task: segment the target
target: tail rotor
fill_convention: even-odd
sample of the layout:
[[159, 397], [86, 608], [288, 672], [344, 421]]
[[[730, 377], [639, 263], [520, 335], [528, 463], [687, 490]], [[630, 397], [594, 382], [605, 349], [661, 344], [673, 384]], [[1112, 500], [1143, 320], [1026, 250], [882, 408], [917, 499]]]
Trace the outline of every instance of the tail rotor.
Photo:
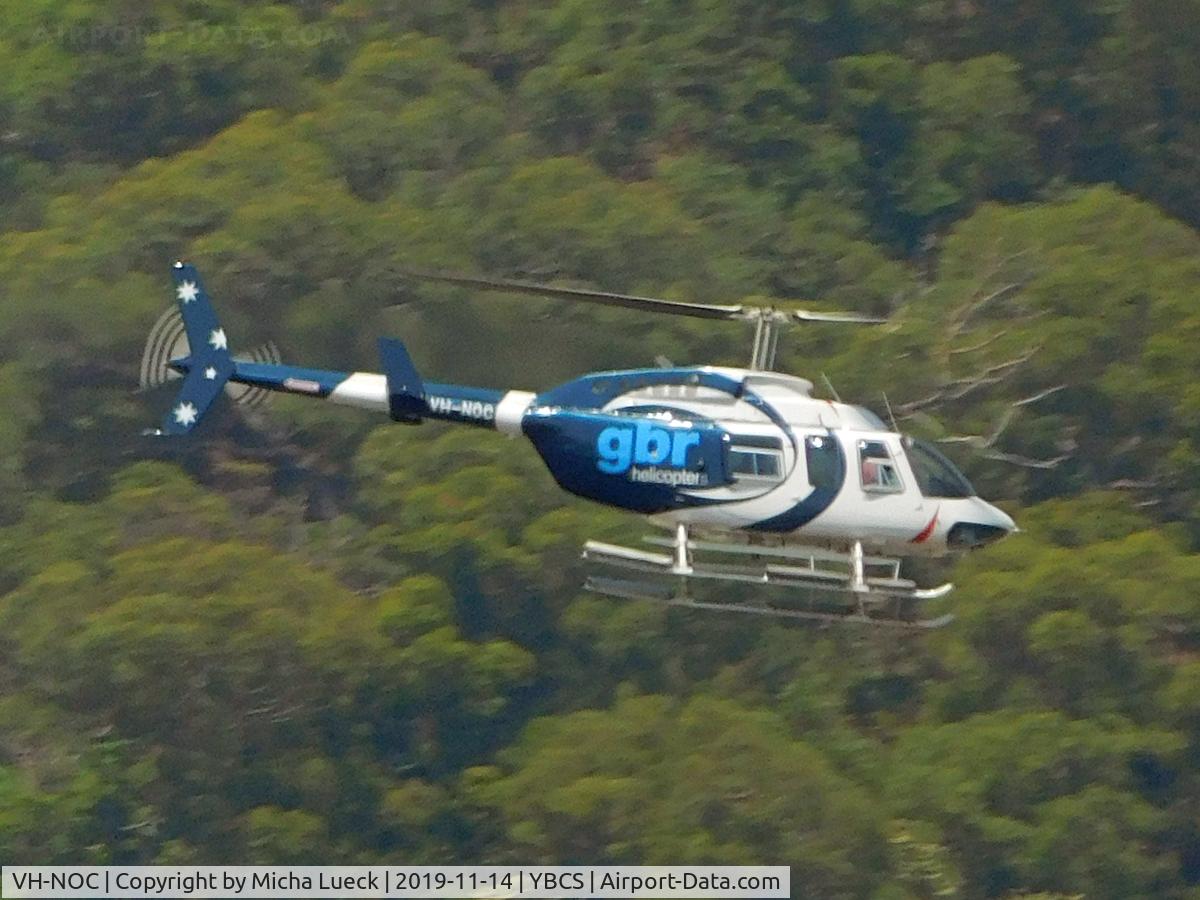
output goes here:
[[[227, 336], [219, 321], [198, 271], [190, 264], [176, 262], [172, 269], [177, 308], [161, 316], [150, 334], [143, 355], [140, 378], [143, 388], [151, 388], [171, 380], [173, 375], [184, 376], [175, 401], [164, 417], [160, 427], [147, 433], [157, 435], [183, 435], [191, 432], [199, 423], [218, 396], [228, 388], [230, 379], [236, 374], [237, 364], [229, 352]], [[241, 396], [248, 402], [254, 398], [256, 391], [243, 385], [236, 385], [234, 397]]]
[[147, 338], [141, 363], [139, 383], [142, 391], [152, 390], [170, 381], [179, 379], [183, 376], [168, 365], [172, 359], [184, 358], [189, 355], [190, 349], [181, 313], [173, 306], [164, 311], [151, 330]]
[[[181, 378], [181, 374], [170, 366], [170, 360], [189, 357], [190, 349], [181, 315], [177, 309], [173, 307], [166, 310], [149, 333], [144, 349], [140, 370], [139, 384], [141, 392], [149, 391]], [[270, 401], [272, 397], [271, 392], [255, 386], [231, 382], [225, 385], [226, 396], [234, 402], [255, 409]], [[234, 361], [277, 365], [282, 363], [281, 353], [274, 341], [268, 341], [248, 351], [234, 355]]]
[[[142, 356], [138, 382], [142, 391], [149, 391], [185, 377], [178, 365], [180, 360], [195, 363], [183, 310], [186, 306], [195, 304], [199, 298], [189, 289], [178, 296], [180, 304], [166, 309], [149, 332]], [[251, 408], [261, 407], [271, 399], [271, 393], [261, 387], [227, 381], [223, 385], [224, 394], [237, 404]], [[278, 365], [282, 362], [280, 351], [274, 342], [269, 341], [248, 351], [233, 356], [231, 361]], [[198, 277], [190, 282], [186, 274], [176, 279], [182, 284], [197, 284]], [[206, 357], [216, 348], [204, 347], [196, 358]], [[176, 273], [184, 267], [176, 265]], [[195, 271], [188, 265], [187, 272]]]

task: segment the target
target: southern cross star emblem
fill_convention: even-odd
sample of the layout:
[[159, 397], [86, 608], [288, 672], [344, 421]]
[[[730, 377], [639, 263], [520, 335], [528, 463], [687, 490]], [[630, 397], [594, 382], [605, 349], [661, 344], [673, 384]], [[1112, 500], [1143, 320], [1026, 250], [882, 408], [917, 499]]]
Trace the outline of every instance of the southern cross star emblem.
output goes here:
[[217, 376], [217, 371], [214, 367], [210, 366], [205, 369], [204, 375], [207, 380], [215, 380]]
[[176, 407], [174, 411], [175, 422], [185, 427], [189, 427], [195, 423], [197, 419], [197, 410], [193, 404], [186, 402]]
[[212, 332], [209, 341], [210, 345], [215, 349], [220, 350], [227, 350], [227, 339], [224, 330], [219, 328]]
[[186, 281], [180, 284], [177, 289], [177, 297], [182, 303], [187, 304], [194, 301], [198, 295], [198, 287], [194, 282]]

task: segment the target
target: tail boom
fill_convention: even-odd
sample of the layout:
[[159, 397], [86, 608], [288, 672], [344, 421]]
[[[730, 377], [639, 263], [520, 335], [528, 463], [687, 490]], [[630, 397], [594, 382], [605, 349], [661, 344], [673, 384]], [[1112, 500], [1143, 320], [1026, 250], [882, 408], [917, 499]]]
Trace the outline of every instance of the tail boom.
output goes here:
[[[336, 404], [387, 413], [396, 421], [416, 423], [426, 419], [442, 420], [496, 429], [505, 432], [519, 434], [522, 415], [537, 396], [531, 392], [508, 391], [436, 382], [421, 382], [419, 394], [414, 391], [399, 395], [389, 374], [365, 372], [350, 373], [290, 366], [233, 361], [228, 381], [252, 386], [275, 392], [324, 399]], [[191, 372], [193, 365], [190, 360], [175, 360], [174, 365], [182, 371]]]
[[229, 380], [278, 392], [325, 399], [333, 403], [387, 413], [396, 421], [416, 424], [425, 419], [441, 420], [492, 428], [519, 433], [521, 417], [536, 395], [527, 392], [500, 390], [434, 382], [419, 382], [419, 393], [411, 381], [403, 381], [399, 387], [391, 372], [385, 374], [365, 372], [350, 373], [302, 368], [284, 365], [268, 365], [234, 362], [235, 370]]
[[195, 266], [177, 261], [173, 269], [177, 301], [188, 340], [188, 356], [169, 360], [169, 367], [184, 375], [183, 386], [157, 434], [181, 435], [191, 432], [229, 382], [269, 391], [317, 398], [340, 404], [389, 414], [396, 421], [414, 423], [430, 418], [492, 428], [514, 435], [520, 434], [524, 413], [535, 399], [535, 394], [423, 381], [401, 341], [385, 338], [378, 343], [384, 373], [343, 372], [232, 358], [225, 335]]
[[385, 378], [389, 412], [394, 420], [411, 423], [420, 422], [424, 417], [496, 429], [509, 434], [520, 434], [524, 412], [534, 400], [535, 394], [519, 391], [502, 391], [493, 389], [449, 384], [424, 382], [417, 372], [403, 344], [395, 339], [384, 338], [379, 341], [380, 356], [386, 372]]

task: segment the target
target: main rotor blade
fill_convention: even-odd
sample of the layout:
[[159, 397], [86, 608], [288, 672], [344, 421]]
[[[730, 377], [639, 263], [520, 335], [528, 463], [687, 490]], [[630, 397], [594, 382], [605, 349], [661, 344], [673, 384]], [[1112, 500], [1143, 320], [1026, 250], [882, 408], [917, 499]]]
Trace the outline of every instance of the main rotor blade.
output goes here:
[[413, 271], [404, 271], [409, 277], [489, 290], [586, 301], [604, 305], [709, 319], [732, 320], [743, 318], [747, 308], [740, 305], [720, 305], [695, 303], [575, 288], [559, 287], [532, 282], [445, 273]]
[[886, 318], [866, 316], [848, 313], [828, 313], [803, 310], [790, 310], [791, 316], [798, 322], [816, 322], [858, 324], [883, 324], [887, 322]]

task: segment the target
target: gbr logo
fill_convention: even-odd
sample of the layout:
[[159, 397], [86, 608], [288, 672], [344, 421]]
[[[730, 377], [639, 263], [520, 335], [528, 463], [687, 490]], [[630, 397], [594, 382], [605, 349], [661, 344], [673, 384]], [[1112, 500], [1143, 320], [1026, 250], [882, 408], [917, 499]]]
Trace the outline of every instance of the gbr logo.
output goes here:
[[634, 465], [682, 468], [687, 465], [688, 448], [701, 444], [701, 434], [693, 430], [666, 429], [642, 420], [634, 426], [608, 426], [599, 433], [596, 444], [598, 470], [608, 474], [624, 474]]

